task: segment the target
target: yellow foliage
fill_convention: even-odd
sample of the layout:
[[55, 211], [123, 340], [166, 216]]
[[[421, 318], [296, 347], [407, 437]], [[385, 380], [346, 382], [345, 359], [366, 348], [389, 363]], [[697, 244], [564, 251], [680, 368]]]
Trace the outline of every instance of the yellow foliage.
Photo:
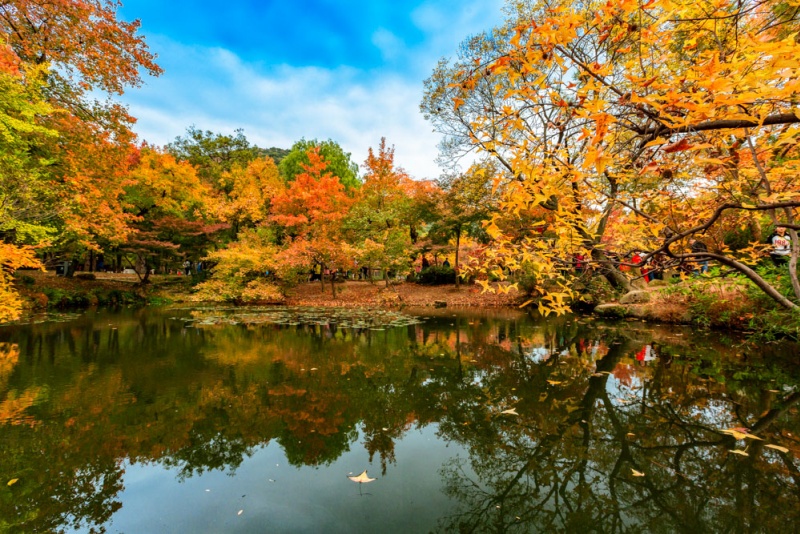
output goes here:
[[[762, 215], [772, 223], [795, 223], [795, 208], [800, 207], [798, 126], [800, 111], [796, 97], [800, 88], [800, 22], [788, 18], [776, 24], [779, 2], [771, 0], [754, 9], [733, 0], [704, 0], [689, 3], [671, 0], [576, 3], [564, 0], [513, 5], [521, 22], [499, 56], [486, 59], [486, 50], [476, 46], [473, 53], [489, 66], [473, 69], [468, 62], [434, 73], [423, 105], [443, 131], [456, 131], [505, 167], [506, 174], [493, 179], [503, 198], [501, 213], [484, 226], [492, 242], [473, 265], [502, 278], [505, 266], [532, 263], [540, 280], [540, 310], [545, 313], [566, 311], [570, 293], [548, 287], [547, 281], [563, 280], [576, 254], [603, 268], [616, 285], [626, 286], [625, 275], [605, 256], [610, 250], [623, 256], [635, 250], [661, 252], [673, 262], [692, 259], [689, 238], [700, 238], [731, 267], [747, 274], [746, 264], [759, 260], [761, 234], [751, 233], [751, 243], [733, 248], [724, 241], [733, 229], [759, 227], [755, 219]], [[447, 105], [448, 89], [459, 98], [452, 111], [471, 102], [475, 111], [468, 121], [436, 112], [438, 106]], [[450, 76], [451, 84], [444, 88], [437, 82]], [[495, 104], [486, 104], [488, 86]]]
[[42, 268], [40, 261], [36, 258], [32, 247], [21, 246], [5, 243], [0, 243], [0, 322], [4, 322], [17, 319], [21, 314], [23, 302], [12, 285], [13, 272], [22, 267], [31, 268]]

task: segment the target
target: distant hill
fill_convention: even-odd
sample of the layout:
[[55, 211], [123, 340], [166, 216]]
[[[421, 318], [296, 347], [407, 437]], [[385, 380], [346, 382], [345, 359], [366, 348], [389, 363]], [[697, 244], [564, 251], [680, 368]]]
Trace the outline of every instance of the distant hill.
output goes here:
[[257, 148], [257, 153], [261, 156], [267, 156], [271, 157], [274, 161], [276, 165], [280, 164], [281, 160], [290, 153], [290, 150], [281, 148], [273, 147], [263, 149], [265, 148]]

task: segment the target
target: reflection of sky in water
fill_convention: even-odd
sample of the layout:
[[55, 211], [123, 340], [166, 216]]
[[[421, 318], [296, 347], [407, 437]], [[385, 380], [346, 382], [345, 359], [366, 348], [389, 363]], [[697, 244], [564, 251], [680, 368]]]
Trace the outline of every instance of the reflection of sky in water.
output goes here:
[[712, 398], [708, 398], [704, 404], [695, 404], [689, 407], [688, 413], [691, 418], [698, 423], [707, 425], [712, 428], [725, 429], [736, 425], [736, 423], [733, 411], [735, 407], [733, 403]]
[[[179, 469], [155, 463], [124, 462], [124, 489], [118, 496], [126, 505], [114, 514], [108, 532], [155, 533], [177, 532], [208, 533], [231, 532], [253, 533], [336, 532], [411, 532], [426, 531], [434, 519], [453, 506], [451, 502], [441, 491], [438, 471], [454, 455], [468, 456], [459, 444], [446, 443], [437, 436], [438, 426], [430, 425], [406, 433], [395, 445], [396, 463], [388, 465], [386, 475], [382, 474], [379, 459], [369, 462], [369, 453], [363, 448], [364, 436], [361, 431], [350, 449], [325, 468], [291, 466], [278, 443], [274, 442], [253, 451], [236, 470], [213, 470], [183, 479], [179, 475]], [[361, 473], [366, 468], [369, 477], [378, 479], [362, 486], [349, 480], [348, 475]]]
[[532, 347], [525, 352], [525, 356], [532, 362], [536, 364], [543, 363], [550, 359], [554, 351], [546, 347]]
[[631, 375], [628, 383], [623, 382], [613, 374], [608, 376], [606, 384], [606, 390], [610, 399], [614, 405], [623, 407], [636, 402], [643, 400], [643, 392], [644, 378], [635, 374]]

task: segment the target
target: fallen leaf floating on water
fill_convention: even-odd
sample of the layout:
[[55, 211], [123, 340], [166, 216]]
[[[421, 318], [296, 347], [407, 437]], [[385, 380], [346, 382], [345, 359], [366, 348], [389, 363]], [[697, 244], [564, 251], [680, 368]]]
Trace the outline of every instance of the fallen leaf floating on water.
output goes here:
[[788, 453], [789, 449], [784, 447], [772, 444], [765, 444], [765, 447], [773, 449], [783, 453]]
[[349, 479], [354, 482], [361, 483], [367, 483], [376, 480], [376, 478], [369, 478], [367, 474], [367, 470], [364, 470], [362, 473], [357, 476], [348, 476], [348, 480]]
[[721, 433], [733, 436], [736, 440], [746, 439], [763, 440], [760, 437], [750, 434], [746, 428], [738, 427], [736, 428], [727, 429], [721, 431]]
[[633, 476], [638, 477], [642, 477], [646, 475], [642, 472], [638, 471], [634, 469], [631, 469], [632, 473]]
[[510, 408], [512, 409], [505, 410], [499, 413], [502, 413], [500, 414], [513, 415], [520, 415], [516, 412], [515, 408]]
[[243, 511], [244, 510], [239, 510], [237, 514], [238, 515], [242, 515]]
[[745, 450], [733, 449], [735, 450], [730, 450], [731, 453], [743, 456], [749, 456], [749, 455]]
[[17, 483], [19, 479], [17, 478], [15, 478], [8, 481], [7, 486], [9, 486], [9, 487]]
[[557, 385], [561, 384], [563, 382], [559, 381], [551, 380], [547, 380], [547, 383], [554, 386]]
[[746, 428], [744, 432], [740, 431], [740, 429], [727, 429], [725, 430], [721, 430], [721, 433], [733, 436], [735, 439], [740, 440], [745, 438], [746, 432]]

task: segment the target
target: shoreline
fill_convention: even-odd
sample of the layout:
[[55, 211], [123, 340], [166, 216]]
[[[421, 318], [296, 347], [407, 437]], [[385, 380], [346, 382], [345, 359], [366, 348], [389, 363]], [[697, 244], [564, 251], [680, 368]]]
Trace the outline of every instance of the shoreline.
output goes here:
[[[648, 287], [603, 303], [576, 303], [572, 308], [574, 313], [621, 321], [635, 319], [651, 322], [747, 333], [760, 332], [771, 338], [783, 337], [800, 338], [800, 330], [789, 317], [750, 299], [740, 290], [733, 291], [718, 284], [714, 289], [693, 286], [691, 282], [683, 285]], [[325, 283], [324, 292], [319, 282], [305, 282], [287, 291], [286, 297], [282, 302], [240, 304], [241, 306], [266, 304], [339, 308], [351, 307], [397, 309], [406, 307], [419, 308], [510, 310], [525, 312], [518, 306], [527, 299], [522, 292], [489, 293], [474, 285], [452, 285], [426, 286], [408, 282], [391, 283], [387, 288], [384, 281], [347, 280], [336, 284], [337, 292], [335, 298], [331, 293], [330, 283]], [[150, 284], [141, 287], [136, 274], [95, 273], [96, 280], [58, 277], [52, 272], [18, 271], [15, 281], [16, 288], [27, 302], [26, 314], [51, 310], [68, 311], [106, 305], [148, 305], [201, 303], [192, 298], [192, 278], [178, 275], [152, 275]]]

